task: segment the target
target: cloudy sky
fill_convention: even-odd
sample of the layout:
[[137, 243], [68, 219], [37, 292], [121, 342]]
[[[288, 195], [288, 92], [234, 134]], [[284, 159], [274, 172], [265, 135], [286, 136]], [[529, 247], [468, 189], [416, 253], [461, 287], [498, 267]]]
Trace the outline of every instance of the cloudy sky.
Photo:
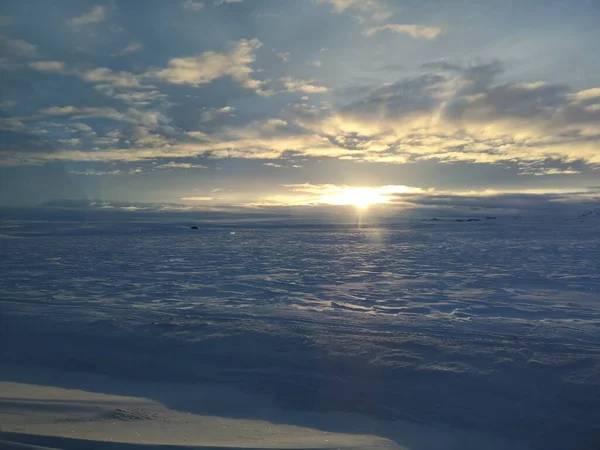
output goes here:
[[599, 0], [550, 1], [546, 0], [289, 0], [55, 1], [8, 0], [0, 4], [0, 204], [29, 205], [61, 199], [95, 199], [115, 203], [179, 203], [196, 207], [357, 203], [352, 196], [377, 204], [406, 194], [440, 198], [487, 193], [560, 195], [566, 193], [598, 194], [600, 171], [600, 6]]

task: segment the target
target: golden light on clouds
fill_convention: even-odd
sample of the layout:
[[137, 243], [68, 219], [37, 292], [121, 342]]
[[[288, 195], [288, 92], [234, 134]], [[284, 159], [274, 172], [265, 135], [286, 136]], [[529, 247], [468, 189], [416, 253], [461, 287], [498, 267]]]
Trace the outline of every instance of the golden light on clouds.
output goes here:
[[265, 199], [266, 204], [274, 201], [279, 204], [331, 205], [342, 206], [353, 206], [359, 209], [365, 209], [374, 204], [383, 204], [392, 202], [397, 194], [423, 193], [427, 191], [421, 188], [402, 185], [390, 185], [375, 187], [354, 187], [342, 185], [326, 184], [311, 184], [307, 183], [301, 184], [284, 185], [291, 191], [290, 195], [282, 195]]
[[375, 188], [361, 187], [357, 188], [344, 188], [341, 192], [333, 194], [327, 194], [322, 197], [321, 202], [323, 203], [337, 205], [352, 205], [360, 209], [366, 209], [369, 205], [388, 202], [386, 198], [377, 192]]

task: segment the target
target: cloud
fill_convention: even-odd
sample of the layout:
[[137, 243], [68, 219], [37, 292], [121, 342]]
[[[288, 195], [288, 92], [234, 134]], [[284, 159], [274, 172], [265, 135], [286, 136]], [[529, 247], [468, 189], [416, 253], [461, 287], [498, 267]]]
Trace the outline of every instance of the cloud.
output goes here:
[[353, 7], [360, 7], [367, 2], [360, 0], [316, 0], [320, 3], [328, 3], [332, 5], [333, 9], [336, 13], [340, 13], [345, 11], [347, 9]]
[[292, 92], [313, 93], [323, 93], [328, 91], [327, 87], [321, 86], [317, 84], [315, 80], [304, 80], [296, 79], [292, 77], [284, 77], [279, 80], [283, 83], [286, 90]]
[[230, 115], [236, 109], [230, 106], [225, 106], [225, 107], [213, 109], [207, 109], [202, 112], [201, 117], [201, 122], [209, 122], [215, 119], [220, 116], [226, 115]]
[[[125, 155], [131, 146], [124, 141], [129, 141], [135, 147], [143, 147], [146, 155], [154, 151], [158, 158], [162, 152], [156, 152], [155, 147], [167, 146], [171, 143], [164, 135], [170, 135], [175, 133], [174, 129], [168, 125], [168, 120], [161, 112], [150, 110], [140, 110], [129, 107], [119, 110], [109, 107], [82, 107], [66, 106], [45, 108], [38, 112], [43, 116], [60, 117], [75, 120], [94, 118], [110, 119], [125, 124], [130, 131], [128, 139], [124, 139], [119, 129], [114, 129], [101, 138], [95, 137], [89, 142], [93, 147], [104, 146], [111, 146], [115, 144], [128, 144], [115, 149], [111, 148], [106, 154], [113, 152], [121, 156], [115, 158], [109, 156], [106, 160], [118, 159], [131, 160], [145, 159], [137, 157], [132, 153], [132, 157], [128, 158]], [[67, 159], [71, 156], [75, 160], [103, 160], [103, 152], [97, 147], [97, 151], [91, 152], [86, 156], [86, 152], [69, 150], [65, 151], [62, 156], [60, 150], [47, 155], [48, 159]]]
[[55, 61], [37, 61], [29, 63], [29, 66], [38, 71], [43, 72], [49, 72], [47, 73], [55, 72], [59, 73], [64, 71], [65, 66], [63, 62]]
[[18, 118], [12, 117], [7, 118], [0, 118], [0, 130], [10, 131], [15, 132], [27, 132], [27, 125], [23, 121]]
[[[448, 218], [470, 216], [479, 216], [483, 221], [487, 215], [542, 214], [562, 214], [592, 207], [600, 200], [600, 195], [592, 189], [563, 189], [481, 190], [457, 191], [401, 185], [373, 186], [364, 187], [330, 184], [304, 184], [283, 185], [289, 193], [264, 196], [247, 206], [269, 208], [303, 206], [337, 215], [339, 210], [332, 210], [331, 207], [351, 207], [363, 205], [372, 207], [369, 217], [375, 221], [397, 218], [396, 213], [401, 213], [401, 217], [419, 216]], [[322, 209], [326, 205], [330, 209]]]
[[84, 123], [76, 123], [69, 125], [79, 131], [89, 133], [93, 131], [93, 129], [88, 125]]
[[542, 214], [561, 215], [567, 219], [570, 210], [586, 209], [595, 204], [600, 200], [599, 196], [588, 190], [551, 189], [542, 190], [504, 191], [487, 190], [462, 192], [432, 191], [426, 194], [408, 195], [399, 195], [393, 203], [407, 209], [424, 214], [434, 214], [442, 217], [447, 216], [476, 215], [485, 216], [490, 214], [499, 215], [510, 215], [517, 214], [521, 215]]
[[276, 56], [281, 59], [284, 63], [288, 63], [290, 61], [291, 57], [291, 53], [289, 52], [285, 52], [277, 53], [276, 51]]
[[189, 11], [199, 11], [204, 8], [204, 3], [190, 0], [186, 0], [182, 5], [183, 9]]
[[600, 101], [600, 88], [594, 88], [590, 89], [586, 89], [570, 95], [569, 98], [574, 102], [584, 102], [592, 100], [596, 100]]
[[[225, 52], [205, 52], [197, 56], [170, 59], [166, 68], [152, 68], [142, 74], [135, 74], [125, 71], [114, 71], [105, 67], [101, 67], [76, 73], [86, 81], [97, 85], [96, 88], [109, 96], [118, 97], [113, 88], [123, 88], [154, 89], [154, 86], [147, 83], [159, 81], [172, 84], [196, 86], [210, 83], [220, 78], [228, 76], [244, 87], [253, 90], [260, 95], [271, 95], [272, 91], [262, 89], [266, 82], [251, 78], [254, 71], [250, 66], [256, 59], [255, 52], [262, 44], [256, 39], [233, 42], [229, 46], [229, 50]], [[122, 97], [131, 93], [121, 93]], [[140, 96], [144, 94], [135, 94]]]
[[157, 165], [156, 168], [161, 169], [185, 169], [200, 168], [204, 169], [208, 167], [200, 164], [184, 163], [173, 162], [169, 162], [169, 163]]
[[211, 197], [183, 197], [185, 198], [181, 198], [181, 200], [188, 201], [210, 201], [214, 199]]
[[241, 40], [231, 44], [228, 52], [205, 52], [197, 56], [171, 59], [167, 68], [153, 71], [151, 75], [166, 83], [197, 86], [211, 82], [222, 77], [228, 76], [246, 88], [259, 91], [265, 82], [253, 79], [251, 75], [255, 71], [249, 66], [256, 61], [255, 51], [263, 45], [256, 39], [251, 40]]
[[[380, 0], [315, 0], [319, 3], [329, 3], [332, 7], [332, 11], [337, 14], [341, 14], [348, 11], [358, 12], [359, 13], [368, 15], [371, 20], [379, 21], [388, 19], [392, 14]], [[360, 22], [365, 20], [359, 15], [356, 19]]]
[[431, 40], [436, 38], [442, 31], [439, 27], [410, 24], [387, 24], [368, 28], [361, 33], [369, 38], [382, 31], [389, 31], [398, 34], [406, 34], [416, 39], [424, 39]]
[[96, 5], [88, 12], [80, 16], [71, 19], [71, 24], [77, 26], [89, 24], [98, 23], [105, 21], [107, 17], [107, 12], [105, 7], [103, 6]]
[[295, 164], [290, 165], [274, 163], [275, 162], [267, 162], [263, 163], [263, 166], [275, 168], [301, 168], [302, 166]]
[[240, 3], [244, 1], [245, 0], [215, 0], [215, 5], [230, 4], [236, 3]]
[[565, 169], [555, 168], [536, 168], [532, 169], [525, 170], [520, 172], [519, 175], [547, 176], [550, 175], [573, 175], [580, 174], [581, 171], [570, 168]]
[[[465, 66], [445, 61], [421, 66], [426, 73], [389, 82], [375, 82], [329, 91], [326, 102], [310, 104], [307, 100], [287, 104], [264, 119], [249, 121], [240, 112], [235, 120], [219, 121], [215, 119], [231, 114], [233, 107], [199, 109], [196, 119], [199, 128], [183, 132], [174, 128], [161, 105], [147, 106], [164, 94], [156, 89], [139, 92], [116, 92], [112, 97], [128, 102], [114, 107], [96, 107], [58, 106], [41, 109], [35, 116], [2, 119], [1, 128], [30, 133], [40, 128], [32, 124], [61, 118], [75, 123], [88, 119], [101, 118], [118, 121], [118, 135], [79, 136], [83, 143], [75, 148], [55, 139], [49, 141], [55, 150], [32, 148], [22, 152], [5, 150], [0, 155], [2, 163], [26, 160], [31, 163], [54, 160], [93, 161], [132, 161], [202, 157], [257, 159], [283, 165], [279, 160], [290, 154], [304, 158], [332, 158], [347, 161], [392, 164], [407, 164], [418, 162], [493, 164], [504, 164], [525, 175], [572, 176], [588, 167], [600, 167], [598, 144], [600, 137], [600, 100], [594, 88], [577, 91], [562, 85], [538, 82], [496, 82], [505, 69], [496, 61]], [[325, 88], [312, 81], [288, 77], [281, 80], [287, 91], [306, 93], [325, 92]], [[120, 72], [99, 72], [103, 81]], [[138, 77], [140, 83], [154, 78]]]
[[122, 112], [110, 107], [83, 107], [65, 106], [63, 107], [53, 107], [45, 108], [39, 111], [42, 115], [62, 117], [70, 117], [74, 119], [102, 117], [122, 121], [130, 121], [130, 119]]
[[149, 91], [141, 91], [131, 92], [113, 93], [113, 98], [117, 99], [136, 105], [141, 106], [149, 104], [155, 101], [164, 99], [168, 96], [157, 90], [151, 90]]
[[308, 64], [315, 67], [321, 67], [323, 63], [324, 62], [317, 60], [315, 60], [308, 63]]
[[117, 170], [103, 171], [91, 169], [89, 170], [80, 171], [74, 170], [69, 170], [68, 173], [70, 174], [90, 176], [106, 176], [123, 175], [126, 173], [121, 170]]
[[334, 13], [340, 14], [350, 10], [357, 11], [368, 14], [372, 20], [385, 20], [390, 17], [391, 13], [387, 10], [380, 0], [315, 0], [319, 3], [327, 3], [331, 5]]
[[12, 39], [0, 33], [0, 53], [5, 55], [10, 54], [22, 57], [31, 57], [35, 56], [38, 47], [21, 39]]
[[120, 72], [116, 72], [104, 67], [100, 67], [95, 69], [89, 70], [82, 73], [82, 79], [91, 83], [108, 83], [114, 86], [123, 88], [140, 87], [140, 78], [128, 72], [122, 71]]
[[143, 49], [143, 44], [142, 44], [138, 42], [132, 42], [118, 52], [112, 54], [111, 56], [122, 56], [128, 54], [137, 52]]

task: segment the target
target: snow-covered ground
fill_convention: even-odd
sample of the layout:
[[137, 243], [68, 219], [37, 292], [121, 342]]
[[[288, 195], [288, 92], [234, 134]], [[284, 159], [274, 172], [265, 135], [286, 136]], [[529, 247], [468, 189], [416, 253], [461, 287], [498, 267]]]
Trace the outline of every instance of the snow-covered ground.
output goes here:
[[[502, 219], [475, 222], [411, 222], [383, 228], [371, 227], [257, 225], [253, 227], [200, 226], [199, 231], [175, 224], [41, 223], [5, 223], [0, 231], [0, 334], [0, 415], [0, 439], [49, 434], [108, 441], [180, 443], [169, 439], [138, 440], [113, 423], [134, 420], [141, 435], [159, 425], [189, 436], [181, 415], [189, 415], [195, 430], [225, 426], [237, 431], [207, 433], [183, 444], [248, 447], [463, 449], [489, 448], [600, 449], [600, 227], [597, 221], [530, 221]], [[44, 402], [50, 388], [72, 402]], [[255, 426], [260, 436], [242, 433]]]

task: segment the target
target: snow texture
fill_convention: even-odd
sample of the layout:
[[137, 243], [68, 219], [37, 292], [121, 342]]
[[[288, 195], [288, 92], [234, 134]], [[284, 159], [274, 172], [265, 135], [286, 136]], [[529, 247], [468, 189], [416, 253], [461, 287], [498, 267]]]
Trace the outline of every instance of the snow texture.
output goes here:
[[[4, 364], [104, 375], [141, 382], [164, 382], [229, 386], [277, 403], [281, 408], [299, 411], [357, 413], [382, 421], [397, 420], [486, 433], [536, 449], [600, 449], [600, 226], [592, 220], [534, 222], [503, 219], [470, 223], [444, 222], [413, 222], [382, 228], [262, 225], [251, 227], [202, 226], [192, 231], [189, 224], [13, 223], [2, 226], [0, 270], [0, 357]], [[153, 416], [141, 410], [113, 409], [97, 420], [151, 420]], [[201, 413], [231, 417], [228, 405], [215, 402], [201, 406]], [[158, 389], [151, 399], [185, 412], [187, 405], [169, 404], [169, 396]], [[234, 413], [246, 419], [268, 419], [259, 407]]]

